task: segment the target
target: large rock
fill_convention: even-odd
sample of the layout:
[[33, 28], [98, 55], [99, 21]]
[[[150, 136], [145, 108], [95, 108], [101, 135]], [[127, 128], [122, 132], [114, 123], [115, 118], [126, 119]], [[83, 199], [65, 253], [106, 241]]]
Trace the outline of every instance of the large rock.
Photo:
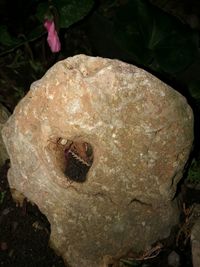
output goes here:
[[178, 215], [176, 204], [172, 200], [176, 190], [176, 186], [181, 177], [193, 140], [193, 115], [191, 109], [183, 96], [147, 72], [134, 66], [115, 60], [90, 57], [83, 55], [79, 55], [56, 63], [45, 75], [42, 79], [32, 84], [30, 91], [18, 105], [3, 130], [3, 136], [11, 161], [11, 167], [8, 178], [11, 187], [23, 193], [28, 199], [37, 204], [40, 209], [47, 217], [51, 225], [51, 244], [70, 266], [94, 267], [100, 266], [104, 258], [119, 257], [131, 249], [136, 252], [147, 249], [157, 240], [167, 237], [172, 226], [177, 223]]

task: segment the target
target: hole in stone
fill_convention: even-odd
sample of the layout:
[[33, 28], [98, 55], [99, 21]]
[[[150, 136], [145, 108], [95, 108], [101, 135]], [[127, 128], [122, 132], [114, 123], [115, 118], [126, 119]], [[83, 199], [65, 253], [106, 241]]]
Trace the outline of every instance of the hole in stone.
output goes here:
[[69, 140], [59, 137], [58, 138], [54, 138], [54, 140], [51, 140], [51, 146], [52, 156], [54, 157], [55, 167], [61, 170], [67, 178], [73, 181], [78, 182], [83, 182], [86, 180], [88, 171], [92, 165], [93, 161], [93, 149], [90, 143], [81, 140]]

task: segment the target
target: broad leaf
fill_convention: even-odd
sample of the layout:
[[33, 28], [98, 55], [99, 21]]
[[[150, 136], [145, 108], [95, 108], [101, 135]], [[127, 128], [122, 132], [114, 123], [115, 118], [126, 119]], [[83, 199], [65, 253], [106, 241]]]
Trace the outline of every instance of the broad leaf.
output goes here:
[[120, 7], [114, 22], [114, 29], [115, 39], [121, 47], [127, 51], [138, 63], [155, 69], [155, 65], [157, 70], [172, 73], [180, 72], [192, 63], [198, 55], [198, 44], [199, 38], [198, 34], [179, 22], [179, 21], [153, 6], [149, 5], [148, 2], [141, 0], [130, 0], [124, 6]]
[[[93, 6], [94, 2], [93, 0], [52, 0], [51, 2], [51, 6], [52, 6], [57, 10], [59, 22], [59, 27], [63, 28], [67, 28], [73, 24], [77, 22], [86, 16], [89, 12]], [[37, 18], [42, 22], [44, 21], [45, 17], [48, 17], [50, 13], [49, 11], [49, 7], [48, 2], [43, 2], [38, 6], [37, 13]]]

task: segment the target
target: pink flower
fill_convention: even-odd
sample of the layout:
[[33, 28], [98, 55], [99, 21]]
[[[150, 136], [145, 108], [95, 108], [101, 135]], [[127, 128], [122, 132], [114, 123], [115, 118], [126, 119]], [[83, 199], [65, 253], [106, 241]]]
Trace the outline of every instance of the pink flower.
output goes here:
[[61, 47], [60, 41], [56, 30], [55, 28], [55, 24], [53, 20], [46, 20], [44, 23], [44, 27], [45, 27], [48, 33], [47, 40], [47, 41], [52, 52], [55, 53], [60, 51]]

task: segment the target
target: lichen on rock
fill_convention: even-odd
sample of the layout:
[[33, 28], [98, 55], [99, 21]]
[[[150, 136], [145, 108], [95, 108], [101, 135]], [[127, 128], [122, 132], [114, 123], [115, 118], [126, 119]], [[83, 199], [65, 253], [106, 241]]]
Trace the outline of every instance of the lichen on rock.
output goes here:
[[59, 62], [52, 67], [40, 80], [33, 83], [30, 90], [24, 98], [17, 106], [14, 113], [4, 127], [3, 136], [11, 161], [11, 167], [8, 175], [10, 186], [21, 192], [29, 199], [36, 204], [47, 217], [51, 225], [51, 244], [58, 253], [62, 255], [66, 262], [73, 267], [89, 267], [100, 266], [106, 257], [111, 258], [119, 257], [131, 249], [135, 251], [146, 249], [157, 240], [168, 236], [171, 228], [178, 220], [178, 213], [176, 204], [172, 199], [176, 191], [176, 186], [182, 175], [193, 141], [193, 113], [185, 98], [180, 94], [149, 73], [132, 65], [116, 60], [78, 55]]

